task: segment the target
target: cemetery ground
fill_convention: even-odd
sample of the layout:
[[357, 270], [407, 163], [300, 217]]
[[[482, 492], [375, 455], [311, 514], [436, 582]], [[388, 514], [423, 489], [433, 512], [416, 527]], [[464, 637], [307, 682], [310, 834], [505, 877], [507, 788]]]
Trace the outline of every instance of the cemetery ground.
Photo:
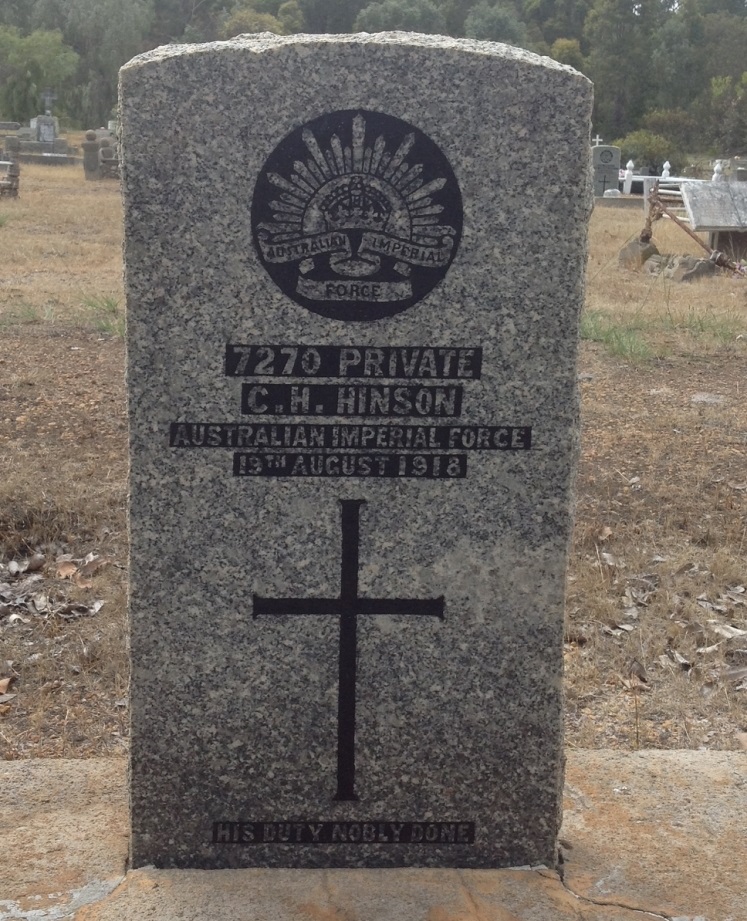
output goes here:
[[[747, 281], [724, 275], [686, 285], [619, 270], [616, 254], [643, 226], [642, 210], [597, 207], [591, 219], [588, 283], [579, 368], [583, 427], [574, 540], [569, 571], [566, 641], [566, 742], [578, 748], [736, 749], [747, 741]], [[124, 754], [127, 744], [126, 565], [126, 430], [121, 252], [121, 206], [117, 182], [85, 182], [80, 167], [26, 167], [22, 169], [20, 198], [0, 202], [0, 753], [4, 759]], [[654, 241], [662, 253], [698, 253], [698, 247], [679, 229], [662, 220], [654, 227]], [[207, 637], [211, 628], [209, 610], [202, 625]]]

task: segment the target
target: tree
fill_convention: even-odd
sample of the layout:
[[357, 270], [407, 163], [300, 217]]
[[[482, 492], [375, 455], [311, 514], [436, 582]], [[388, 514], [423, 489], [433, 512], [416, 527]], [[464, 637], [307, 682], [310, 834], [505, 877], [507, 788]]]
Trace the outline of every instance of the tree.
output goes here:
[[691, 151], [697, 140], [698, 125], [696, 119], [684, 109], [656, 109], [646, 113], [642, 121], [643, 127], [654, 134], [661, 136], [671, 141], [673, 146], [684, 151]]
[[652, 36], [651, 71], [652, 88], [651, 101], [658, 108], [669, 109], [689, 107], [702, 90], [704, 81], [702, 48], [704, 40], [703, 18], [699, 10], [699, 0], [680, 0], [677, 6]]
[[716, 153], [723, 155], [744, 155], [747, 151], [747, 72], [744, 72], [738, 80], [729, 76], [713, 78], [709, 90], [706, 107], [708, 115], [709, 137]]
[[594, 125], [605, 135], [618, 137], [633, 129], [646, 111], [648, 100], [652, 93], [652, 75], [651, 71], [652, 39], [663, 23], [665, 5], [655, 0], [648, 0], [644, 3], [633, 0], [599, 0], [587, 16], [584, 35], [589, 48], [586, 71], [595, 84]]
[[268, 13], [261, 13], [250, 7], [244, 7], [233, 11], [222, 26], [219, 33], [221, 38], [226, 39], [245, 33], [273, 32], [280, 35], [285, 34], [284, 27], [276, 17]]
[[377, 32], [398, 30], [434, 34], [445, 33], [446, 25], [444, 14], [431, 0], [383, 0], [383, 2], [374, 2], [363, 8], [356, 18], [354, 25], [354, 31]]
[[526, 46], [527, 41], [527, 31], [525, 25], [518, 19], [515, 8], [500, 3], [493, 5], [487, 0], [481, 0], [470, 10], [465, 23], [465, 34], [470, 38], [500, 42], [516, 45]]
[[721, 13], [703, 16], [703, 37], [701, 47], [703, 80], [707, 91], [708, 81], [714, 77], [727, 76], [738, 79], [745, 68], [747, 43], [747, 17]]
[[303, 13], [298, 0], [287, 0], [280, 5], [277, 13], [277, 17], [283, 28], [286, 34], [302, 33], [306, 31], [306, 25]]
[[22, 33], [28, 32], [31, 28], [31, 7], [27, 0], [0, 0], [0, 24], [17, 28]]
[[0, 27], [0, 105], [8, 118], [24, 123], [40, 112], [41, 106], [39, 95], [46, 86], [53, 87], [62, 99], [78, 64], [78, 55], [70, 48], [64, 44], [61, 33], [37, 30], [24, 37], [14, 28]]
[[555, 41], [561, 38], [581, 40], [587, 15], [592, 7], [592, 0], [523, 0], [521, 7], [522, 14], [527, 26], [536, 28], [548, 45], [553, 45]]
[[578, 39], [558, 38], [553, 43], [550, 55], [553, 59], [561, 63], [571, 66], [580, 71], [584, 69], [585, 63]]
[[699, 2], [702, 12], [706, 14], [713, 13], [727, 13], [735, 15], [747, 17], [747, 0], [699, 0]]
[[475, 0], [440, 0], [439, 6], [446, 20], [446, 34], [454, 36], [461, 37], [465, 35], [465, 23], [470, 10], [474, 4]]
[[366, 5], [369, 0], [298, 0], [307, 26], [311, 33], [346, 33], [354, 31], [354, 23], [359, 13]]
[[644, 129], [632, 132], [614, 144], [621, 148], [621, 158], [624, 162], [631, 158], [635, 163], [639, 174], [646, 168], [650, 170], [652, 175], [660, 175], [663, 163], [668, 160], [673, 164], [680, 156], [669, 140]]
[[128, 60], [148, 47], [146, 37], [153, 18], [153, 10], [149, 0], [95, 0], [66, 0], [65, 40], [80, 54], [81, 62], [76, 79], [76, 115], [85, 126], [104, 124], [117, 101], [118, 70]]

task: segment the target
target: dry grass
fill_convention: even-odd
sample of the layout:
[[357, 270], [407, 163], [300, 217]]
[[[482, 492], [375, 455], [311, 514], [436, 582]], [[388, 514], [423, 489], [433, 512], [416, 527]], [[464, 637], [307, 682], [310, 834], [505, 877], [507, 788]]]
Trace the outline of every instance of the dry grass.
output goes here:
[[[747, 503], [747, 282], [725, 276], [687, 286], [618, 270], [617, 253], [643, 226], [642, 212], [599, 208], [592, 217], [588, 296], [581, 361], [584, 427], [576, 528], [569, 581], [567, 641], [567, 740], [572, 746], [734, 748], [736, 733], [747, 729], [747, 648], [747, 609], [737, 588], [747, 585], [745, 510]], [[50, 756], [82, 757], [125, 750], [127, 667], [125, 636], [125, 435], [121, 287], [121, 208], [117, 183], [84, 183], [81, 167], [23, 168], [20, 199], [0, 202], [0, 564], [45, 554], [35, 589], [54, 601], [107, 602], [97, 613], [73, 619], [18, 608], [27, 624], [0, 606], [0, 754], [6, 758]], [[654, 237], [661, 252], [697, 252], [697, 246], [672, 224], [659, 222]], [[55, 562], [65, 553], [80, 561], [92, 552], [107, 562], [88, 578], [63, 577]], [[0, 568], [0, 582], [20, 583]]]
[[84, 182], [80, 166], [22, 166], [21, 194], [18, 200], [0, 199], [0, 219], [3, 247], [0, 256], [0, 324], [21, 323], [89, 324], [95, 312], [90, 303], [109, 300], [123, 305], [121, 257], [122, 229], [121, 204], [117, 184], [110, 182]]

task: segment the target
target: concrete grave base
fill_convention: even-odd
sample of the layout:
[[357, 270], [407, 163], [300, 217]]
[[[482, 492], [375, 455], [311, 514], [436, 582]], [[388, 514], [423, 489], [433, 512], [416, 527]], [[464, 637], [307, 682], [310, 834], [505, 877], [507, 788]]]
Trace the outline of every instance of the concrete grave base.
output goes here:
[[648, 751], [644, 752], [572, 751], [568, 754], [563, 831], [564, 879], [546, 868], [483, 871], [436, 869], [366, 870], [292, 870], [260, 869], [205, 871], [143, 869], [125, 872], [129, 844], [125, 760], [51, 760], [4, 762], [0, 768], [0, 838], [5, 845], [0, 887], [0, 921], [268, 921], [632, 921], [655, 918], [695, 921], [744, 921], [747, 902], [747, 755], [739, 752]]

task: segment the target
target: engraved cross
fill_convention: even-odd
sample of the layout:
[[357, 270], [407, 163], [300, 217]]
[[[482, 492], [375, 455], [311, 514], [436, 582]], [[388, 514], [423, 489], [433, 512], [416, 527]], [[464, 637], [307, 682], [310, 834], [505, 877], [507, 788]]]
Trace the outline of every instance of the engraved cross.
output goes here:
[[358, 799], [355, 790], [355, 753], [357, 622], [358, 617], [367, 615], [410, 616], [430, 616], [444, 619], [444, 595], [434, 599], [400, 599], [360, 598], [358, 586], [360, 530], [360, 507], [365, 504], [365, 500], [341, 500], [342, 516], [341, 589], [339, 598], [267, 598], [253, 594], [253, 617], [268, 615], [289, 615], [308, 616], [331, 615], [339, 617], [340, 630], [339, 649], [337, 779], [337, 789], [334, 799], [341, 801], [354, 801]]

